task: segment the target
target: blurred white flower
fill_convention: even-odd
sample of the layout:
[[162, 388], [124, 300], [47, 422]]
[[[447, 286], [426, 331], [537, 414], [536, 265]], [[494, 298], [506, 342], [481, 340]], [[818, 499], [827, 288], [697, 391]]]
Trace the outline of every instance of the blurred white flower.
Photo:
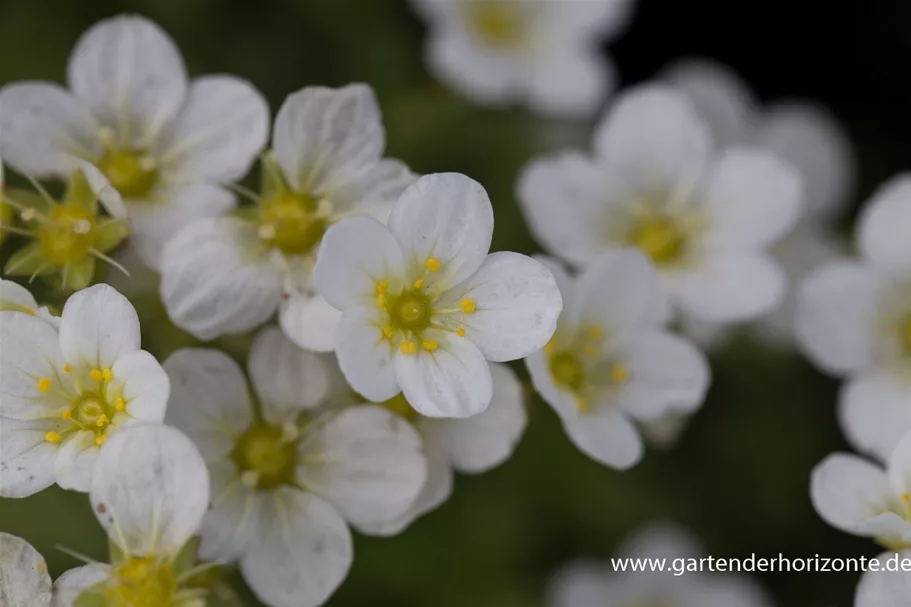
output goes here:
[[24, 287], [11, 281], [0, 279], [0, 312], [21, 312], [31, 316], [36, 316], [52, 324], [55, 328], [59, 328], [60, 318], [53, 316], [46, 306], [39, 306], [32, 294]]
[[492, 383], [488, 361], [503, 362], [523, 357], [543, 347], [552, 336], [562, 305], [559, 291], [549, 271], [537, 261], [512, 252], [489, 253], [494, 223], [492, 207], [484, 187], [464, 175], [451, 173], [424, 176], [404, 192], [392, 210], [387, 227], [372, 218], [349, 218], [328, 230], [314, 272], [319, 293], [344, 314], [338, 328], [337, 353], [340, 368], [353, 389], [369, 400], [380, 403], [401, 393], [416, 411], [428, 417], [469, 417], [485, 411], [492, 399]]
[[120, 427], [138, 420], [160, 422], [164, 417], [169, 391], [169, 379], [153, 356], [140, 349], [140, 325], [135, 311], [127, 299], [107, 285], [96, 285], [75, 294], [65, 303], [58, 331], [51, 323], [23, 312], [4, 312], [0, 330], [0, 394], [0, 497], [26, 497], [56, 483], [67, 490], [88, 491], [95, 463], [108, 437], [119, 432]]
[[266, 141], [269, 120], [268, 107], [261, 95], [246, 81], [226, 75], [206, 76], [189, 81], [179, 50], [165, 32], [149, 20], [136, 16], [117, 16], [94, 25], [78, 40], [68, 64], [67, 77], [70, 91], [49, 82], [24, 82], [7, 84], [0, 93], [2, 139], [0, 146], [7, 162], [19, 171], [41, 177], [68, 177], [68, 169], [62, 154], [74, 155], [96, 165], [126, 201], [134, 234], [131, 241], [147, 265], [157, 269], [162, 246], [173, 233], [191, 219], [224, 214], [235, 206], [234, 196], [217, 184], [243, 177]]
[[822, 518], [833, 527], [850, 534], [873, 538], [883, 546], [893, 549], [911, 548], [911, 432], [900, 440], [889, 458], [885, 469], [861, 457], [852, 454], [838, 453], [829, 456], [813, 470], [810, 490], [814, 507]]
[[200, 339], [208, 340], [222, 335], [246, 332], [268, 320], [278, 310], [282, 329], [298, 346], [319, 351], [334, 350], [335, 327], [341, 315], [316, 294], [311, 275], [323, 234], [331, 224], [346, 215], [373, 211], [392, 202], [414, 178], [406, 166], [396, 160], [382, 158], [386, 137], [374, 93], [368, 86], [356, 84], [337, 89], [310, 86], [288, 97], [279, 112], [274, 125], [272, 155], [264, 160], [263, 189], [256, 208], [240, 216], [200, 220], [189, 225], [169, 242], [163, 254], [161, 294], [173, 322]]
[[327, 396], [330, 381], [325, 367], [317, 354], [299, 349], [276, 328], [268, 328], [257, 336], [249, 356], [249, 372], [256, 397], [250, 395], [242, 370], [226, 355], [215, 350], [187, 349], [175, 353], [164, 363], [173, 384], [173, 397], [167, 420], [191, 436], [208, 462], [212, 486], [212, 509], [203, 520], [201, 554], [205, 560], [222, 561], [240, 560], [241, 573], [260, 599], [273, 607], [304, 607], [322, 604], [345, 578], [352, 560], [351, 536], [346, 521], [356, 526], [378, 525], [401, 516], [412, 506], [426, 480], [426, 466], [418, 434], [406, 421], [377, 406], [366, 406], [322, 413], [318, 409]]
[[422, 417], [401, 394], [380, 404], [412, 423], [421, 436], [424, 454], [428, 464], [428, 476], [420, 495], [408, 511], [397, 519], [371, 525], [359, 525], [362, 532], [384, 536], [398, 534], [418, 518], [442, 505], [452, 495], [454, 470], [466, 474], [479, 474], [490, 470], [505, 462], [512, 454], [525, 429], [527, 417], [523, 402], [523, 388], [512, 370], [507, 365], [492, 363], [490, 367], [493, 384], [493, 398], [487, 410], [468, 419], [437, 419]]
[[736, 147], [714, 152], [710, 132], [683, 94], [659, 85], [638, 87], [622, 95], [594, 134], [594, 157], [572, 152], [535, 161], [521, 174], [517, 193], [533, 233], [548, 250], [575, 264], [582, 265], [603, 251], [632, 246], [642, 249], [658, 268], [664, 288], [676, 308], [698, 318], [724, 323], [739, 322], [763, 315], [781, 303], [786, 287], [785, 275], [766, 250], [794, 226], [801, 210], [801, 180], [797, 171], [772, 154], [750, 147]]
[[523, 101], [537, 113], [569, 117], [587, 117], [597, 110], [615, 86], [616, 76], [614, 67], [601, 48], [606, 41], [619, 35], [628, 22], [633, 6], [633, 0], [413, 0], [416, 10], [428, 21], [431, 31], [425, 54], [430, 68], [437, 76], [460, 93], [480, 104], [497, 106]]
[[[876, 571], [868, 571], [863, 574], [858, 586], [855, 598], [854, 607], [911, 607], [911, 575], [906, 571], [900, 568], [902, 563], [911, 560], [911, 551], [906, 550], [898, 553], [883, 553], [877, 558], [880, 570]], [[894, 569], [895, 565], [890, 565], [890, 561], [897, 562], [899, 569]]]
[[[671, 571], [617, 571], [603, 564], [580, 562], [568, 566], [555, 577], [551, 584], [548, 603], [549, 607], [624, 607], [652, 605], [667, 607], [771, 607], [773, 603], [767, 592], [749, 577], [735, 574], [691, 572], [678, 576]], [[675, 559], [700, 559], [705, 553], [686, 532], [673, 526], [653, 525], [638, 533], [619, 550], [617, 558], [640, 559], [665, 559], [668, 568]]]
[[639, 251], [628, 250], [604, 253], [589, 264], [575, 281], [555, 262], [548, 263], [563, 293], [565, 309], [553, 338], [543, 351], [532, 354], [526, 361], [535, 388], [558, 414], [569, 437], [586, 454], [603, 464], [622, 469], [629, 468], [642, 458], [643, 444], [633, 421], [654, 422], [667, 416], [691, 413], [700, 407], [710, 382], [709, 366], [703, 355], [688, 342], [667, 332], [664, 327], [665, 307], [655, 272]]
[[203, 607], [206, 591], [188, 584], [191, 577], [202, 570], [195, 567], [194, 540], [209, 504], [209, 477], [204, 461], [193, 443], [178, 430], [159, 424], [137, 424], [113, 436], [99, 456], [89, 495], [94, 513], [110, 539], [112, 564], [93, 563], [64, 573], [55, 583], [54, 607], [72, 607], [80, 605]]
[[857, 450], [884, 459], [888, 457], [898, 440], [911, 426], [911, 243], [906, 228], [911, 224], [911, 175], [901, 175], [883, 185], [863, 210], [856, 233], [862, 260], [830, 263], [812, 273], [800, 288], [797, 301], [796, 327], [799, 343], [812, 362], [825, 372], [848, 379], [840, 393], [839, 418], [843, 431]]
[[52, 584], [45, 560], [29, 543], [16, 536], [6, 533], [0, 532], [0, 605], [7, 607], [49, 607], [52, 599]]

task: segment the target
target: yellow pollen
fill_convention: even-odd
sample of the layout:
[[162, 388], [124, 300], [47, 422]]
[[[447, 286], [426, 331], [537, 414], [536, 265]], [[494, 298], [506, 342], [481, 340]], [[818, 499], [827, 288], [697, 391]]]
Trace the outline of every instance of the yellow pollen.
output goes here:
[[100, 369], [94, 368], [89, 371], [90, 378], [96, 381], [102, 381], [104, 377], [103, 373]]
[[629, 372], [626, 366], [618, 363], [613, 365], [611, 372], [612, 380], [616, 383], [622, 383], [626, 381], [629, 377]]
[[107, 439], [106, 435], [103, 434], [98, 436], [95, 439], [95, 443], [97, 446], [101, 446], [105, 443]]
[[466, 333], [466, 329], [459, 327], [456, 332], [459, 337], [464, 337]]
[[423, 341], [422, 346], [424, 350], [429, 351], [433, 351], [439, 348], [438, 343], [433, 339]]
[[388, 289], [388, 282], [384, 280], [380, 280], [376, 285], [376, 292], [377, 294], [381, 294], [385, 293]]
[[460, 303], [460, 308], [464, 314], [473, 314], [476, 310], [476, 304], [474, 300], [469, 298], [465, 298]]
[[378, 293], [377, 296], [376, 301], [378, 309], [379, 308], [384, 308], [386, 304], [386, 297], [384, 293]]
[[442, 264], [437, 258], [431, 257], [425, 261], [425, 267], [432, 272], [438, 272], [441, 268]]
[[65, 420], [70, 420], [72, 416], [70, 410], [66, 410], [61, 414], [61, 418]]
[[116, 411], [123, 411], [125, 408], [125, 401], [122, 397], [118, 397], [115, 401], [115, 407]]
[[113, 379], [113, 374], [111, 369], [110, 368], [106, 368], [102, 370], [102, 375], [103, 379], [107, 382], [111, 382]]
[[628, 244], [639, 248], [657, 264], [670, 263], [678, 260], [683, 256], [686, 246], [686, 235], [672, 219], [657, 216], [647, 218], [635, 226], [628, 238]]
[[385, 338], [392, 338], [394, 335], [394, 330], [392, 326], [390, 325], [386, 325], [382, 328], [382, 332]]
[[69, 364], [65, 364], [63, 370], [67, 373], [71, 373], [72, 371], [72, 366]]
[[50, 431], [45, 434], [44, 439], [47, 442], [53, 444], [58, 444], [62, 441], [62, 437], [59, 432], [54, 431]]
[[102, 413], [96, 422], [96, 426], [100, 428], [105, 426], [108, 420], [107, 415], [103, 414]]
[[417, 346], [416, 342], [410, 341], [403, 341], [400, 345], [400, 351], [404, 354], [408, 355], [413, 354], [417, 351]]
[[53, 386], [52, 380], [46, 377], [44, 377], [38, 380], [37, 387], [42, 393], [46, 393], [50, 391]]
[[419, 279], [415, 281], [414, 280], [413, 287], [416, 289], [420, 289], [422, 288], [424, 283], [423, 279]]

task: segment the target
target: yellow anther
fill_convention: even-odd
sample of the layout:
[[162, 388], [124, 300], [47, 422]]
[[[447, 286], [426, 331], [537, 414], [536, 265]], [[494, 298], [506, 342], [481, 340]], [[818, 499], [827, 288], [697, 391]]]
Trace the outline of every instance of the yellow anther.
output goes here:
[[37, 216], [37, 212], [32, 208], [28, 208], [21, 211], [20, 216], [23, 221], [32, 221]]
[[460, 328], [457, 329], [457, 335], [460, 337], [464, 337], [466, 333], [466, 331], [465, 329], [460, 327]]
[[54, 431], [50, 431], [45, 434], [44, 439], [47, 442], [53, 444], [58, 444], [62, 441], [62, 437], [59, 432]]
[[100, 415], [96, 422], [96, 426], [100, 428], [105, 426], [108, 420], [107, 415], [103, 414], [101, 415]]
[[106, 434], [102, 434], [95, 437], [95, 444], [98, 446], [102, 446], [106, 441], [108, 437], [107, 436]]
[[94, 368], [89, 371], [90, 379], [97, 381], [102, 381], [104, 377], [103, 373], [101, 369]]
[[627, 367], [623, 365], [618, 363], [619, 364], [614, 364], [611, 370], [611, 374], [612, 378], [615, 383], [622, 383], [628, 380], [629, 374]]
[[593, 325], [588, 328], [586, 332], [589, 339], [594, 341], [602, 339], [604, 335], [603, 329], [597, 325]]
[[417, 351], [417, 343], [412, 341], [403, 341], [400, 345], [400, 351], [404, 354], [408, 355], [413, 354]]
[[460, 303], [460, 308], [464, 314], [471, 314], [476, 311], [476, 304], [474, 300], [469, 298], [465, 298]]
[[65, 364], [63, 368], [64, 372], [69, 373], [73, 372], [72, 371], [72, 366], [69, 364]]
[[388, 281], [382, 280], [376, 283], [376, 294], [384, 294], [388, 289]]
[[575, 397], [575, 404], [578, 411], [582, 413], [589, 411], [589, 407], [588, 402], [584, 399], [580, 397]]
[[423, 341], [422, 346], [424, 350], [429, 351], [433, 351], [439, 348], [438, 344], [435, 340], [432, 339]]
[[70, 420], [72, 415], [70, 410], [66, 410], [61, 414], [61, 418], [64, 420]]
[[118, 411], [123, 411], [125, 408], [125, 400], [121, 397], [117, 397], [115, 401], [115, 410]]
[[386, 297], [384, 293], [378, 293], [377, 296], [376, 300], [377, 304], [377, 307], [381, 309], [385, 307], [386, 303]]
[[597, 347], [591, 344], [589, 344], [584, 347], [584, 351], [586, 355], [591, 356], [592, 356], [596, 355], [598, 351]]
[[37, 385], [38, 389], [43, 393], [49, 392], [53, 386], [53, 383], [51, 379], [46, 377], [39, 378]]
[[390, 325], [386, 325], [382, 327], [382, 332], [385, 338], [389, 338], [391, 339], [394, 335], [394, 330], [392, 326]]
[[102, 370], [102, 375], [103, 379], [107, 382], [111, 382], [113, 379], [113, 374], [111, 369], [110, 368], [106, 368]]
[[425, 267], [432, 272], [438, 272], [441, 268], [442, 264], [438, 259], [433, 257], [429, 257], [425, 262]]
[[423, 279], [419, 279], [414, 281], [413, 286], [416, 289], [420, 289], [422, 288], [424, 284], [424, 280]]

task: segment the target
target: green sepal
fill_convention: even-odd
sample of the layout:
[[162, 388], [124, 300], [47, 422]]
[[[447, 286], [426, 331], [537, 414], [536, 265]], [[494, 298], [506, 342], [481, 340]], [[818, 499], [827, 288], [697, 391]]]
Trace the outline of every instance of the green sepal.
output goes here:
[[180, 579], [189, 571], [196, 566], [198, 550], [202, 539], [198, 536], [194, 536], [187, 541], [174, 559], [171, 565], [175, 576]]
[[116, 607], [106, 594], [107, 588], [107, 582], [103, 581], [82, 591], [79, 595], [74, 603], [74, 607]]
[[118, 245], [129, 236], [130, 232], [129, 226], [125, 222], [115, 219], [108, 219], [98, 224], [95, 229], [96, 237], [94, 248], [102, 253], [106, 253]]
[[64, 271], [65, 280], [62, 284], [62, 289], [66, 291], [77, 291], [88, 287], [93, 277], [96, 264], [96, 259], [90, 255], [77, 262], [67, 264]]
[[[14, 222], [14, 209], [9, 205], [0, 200], [0, 226], [12, 226]], [[4, 230], [0, 228], [0, 244], [4, 241], [8, 233]]]
[[93, 215], [97, 215], [98, 211], [97, 205], [98, 201], [97, 197], [90, 185], [82, 170], [78, 170], [73, 173], [68, 182], [64, 200], [65, 204], [72, 204], [80, 207], [88, 211]]
[[17, 204], [33, 209], [38, 212], [46, 215], [50, 213], [53, 203], [37, 192], [30, 190], [19, 188], [7, 188], [3, 193], [3, 198], [12, 200]]
[[47, 276], [59, 270], [59, 267], [46, 261], [43, 257], [39, 243], [34, 242], [25, 246], [12, 255], [7, 261], [4, 268], [4, 274], [12, 276]]
[[272, 198], [278, 194], [293, 191], [288, 183], [281, 167], [276, 160], [273, 153], [269, 151], [262, 156], [261, 163], [261, 197], [264, 199]]

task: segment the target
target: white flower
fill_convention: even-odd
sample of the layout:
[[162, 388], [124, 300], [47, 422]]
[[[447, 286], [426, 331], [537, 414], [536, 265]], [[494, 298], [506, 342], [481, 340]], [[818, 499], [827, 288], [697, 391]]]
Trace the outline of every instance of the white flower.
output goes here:
[[548, 263], [563, 293], [565, 309], [553, 338], [544, 350], [533, 354], [526, 359], [534, 387], [558, 414], [569, 437], [583, 452], [603, 464], [622, 469], [629, 468], [642, 458], [643, 444], [634, 422], [655, 422], [667, 416], [691, 413], [701, 406], [710, 381], [710, 371], [704, 356], [688, 342], [667, 332], [663, 323], [663, 301], [654, 270], [637, 250], [604, 253], [592, 261], [574, 282], [556, 261]]
[[503, 362], [523, 357], [541, 348], [552, 336], [562, 304], [559, 291], [549, 271], [536, 261], [516, 253], [500, 252], [488, 255], [494, 224], [491, 204], [482, 185], [461, 174], [438, 174], [422, 177], [402, 194], [392, 211], [388, 227], [367, 217], [349, 218], [332, 227], [326, 234], [315, 270], [316, 287], [326, 300], [344, 313], [338, 328], [336, 350], [340, 367], [353, 389], [369, 400], [380, 403], [401, 393], [415, 410], [428, 417], [470, 417], [487, 409], [493, 394], [488, 361]]
[[43, 177], [68, 177], [68, 167], [60, 153], [72, 154], [96, 165], [126, 200], [134, 233], [131, 242], [149, 266], [157, 268], [162, 245], [177, 229], [192, 219], [223, 214], [235, 205], [233, 194], [218, 186], [219, 182], [231, 181], [244, 175], [266, 140], [269, 118], [264, 98], [246, 81], [226, 75], [206, 76], [189, 81], [178, 49], [165, 32], [152, 22], [139, 16], [120, 16], [97, 23], [84, 34], [74, 49], [68, 65], [69, 91], [49, 82], [10, 83], [0, 91], [2, 150], [6, 160], [19, 171]]
[[879, 564], [880, 570], [876, 571], [869, 570], [862, 575], [856, 593], [854, 607], [911, 607], [911, 574], [901, 568], [901, 563], [911, 561], [911, 551], [904, 551], [896, 553], [884, 553], [877, 557]]
[[848, 379], [840, 393], [839, 420], [848, 439], [857, 450], [885, 459], [903, 434], [911, 427], [911, 242], [906, 229], [911, 223], [911, 176], [901, 175], [882, 186], [862, 212], [857, 234], [862, 260], [833, 262], [817, 270], [802, 285], [798, 294], [796, 329], [800, 345], [814, 364], [827, 373]]
[[412, 423], [421, 436], [424, 454], [428, 464], [427, 479], [419, 496], [409, 510], [398, 518], [371, 525], [359, 525], [358, 529], [366, 533], [386, 536], [398, 534], [418, 518], [442, 505], [451, 496], [455, 471], [467, 474], [479, 474], [497, 467], [510, 457], [525, 429], [527, 417], [523, 403], [522, 385], [508, 365], [493, 363], [490, 367], [493, 384], [493, 398], [487, 411], [466, 419], [438, 419], [422, 417], [401, 394], [380, 404]]
[[249, 359], [249, 371], [255, 394], [250, 395], [242, 370], [226, 355], [214, 350], [186, 349], [173, 354], [164, 364], [172, 380], [173, 396], [167, 420], [191, 436], [210, 465], [213, 506], [203, 522], [201, 555], [206, 560], [227, 561], [239, 559], [244, 578], [262, 601], [274, 607], [304, 607], [322, 604], [345, 578], [352, 560], [351, 536], [346, 521], [356, 526], [378, 524], [401, 516], [417, 498], [427, 475], [418, 434], [403, 420], [376, 406], [365, 406], [338, 412], [321, 413], [317, 408], [323, 403], [329, 387], [327, 371], [317, 354], [298, 349], [276, 327], [264, 330], [254, 342]]
[[170, 316], [177, 325], [203, 340], [254, 329], [279, 310], [279, 321], [286, 334], [302, 348], [331, 352], [339, 313], [317, 295], [312, 283], [312, 271], [319, 245], [326, 228], [344, 215], [366, 211], [394, 201], [413, 177], [401, 162], [382, 158], [386, 138], [374, 92], [366, 85], [352, 85], [337, 89], [310, 86], [290, 96], [279, 111], [273, 130], [273, 154], [264, 161], [263, 190], [257, 208], [245, 216], [195, 221], [170, 241], [163, 254], [161, 294]]
[[143, 423], [132, 426], [112, 437], [98, 459], [89, 494], [94, 514], [108, 535], [111, 546], [111, 565], [96, 563], [65, 572], [55, 583], [54, 607], [73, 607], [79, 605], [179, 606], [194, 607], [204, 604], [205, 591], [190, 587], [189, 578], [201, 569], [194, 569], [193, 538], [197, 533], [209, 505], [209, 477], [204, 461], [193, 443], [178, 430], [158, 424]]
[[659, 86], [644, 86], [623, 94], [594, 133], [594, 157], [570, 152], [536, 161], [526, 168], [519, 180], [518, 195], [533, 232], [548, 250], [575, 264], [584, 264], [605, 250], [631, 246], [643, 249], [658, 268], [665, 288], [676, 307], [699, 318], [721, 322], [736, 322], [758, 317], [780, 304], [785, 290], [785, 276], [765, 250], [795, 224], [802, 204], [799, 173], [773, 155], [748, 147], [730, 148], [715, 154], [709, 131], [682, 93]]
[[36, 316], [52, 324], [55, 328], [59, 328], [60, 319], [52, 314], [46, 306], [39, 306], [32, 294], [24, 287], [11, 281], [0, 279], [0, 312], [21, 312], [31, 316]]
[[[690, 572], [677, 576], [671, 571], [617, 571], [600, 563], [580, 562], [568, 566], [555, 577], [550, 586], [548, 607], [623, 607], [637, 605], [660, 605], [664, 607], [769, 607], [773, 604], [767, 592], [749, 577], [733, 574]], [[668, 567], [677, 559], [698, 559], [704, 556], [703, 551], [687, 533], [673, 526], [654, 525], [634, 535], [619, 551], [617, 558], [640, 559], [665, 559]]]
[[140, 420], [157, 422], [163, 420], [169, 393], [169, 381], [158, 362], [147, 352], [140, 350], [140, 326], [135, 310], [125, 298], [107, 285], [97, 285], [76, 293], [64, 305], [59, 331], [45, 320], [20, 312], [4, 312], [0, 330], [0, 395], [0, 494], [4, 497], [25, 497], [56, 483], [66, 489], [87, 492], [95, 463], [108, 437], [119, 432], [121, 426]]
[[7, 607], [50, 607], [52, 596], [52, 584], [45, 560], [29, 543], [16, 536], [0, 532], [0, 605]]
[[889, 458], [885, 469], [859, 456], [842, 453], [831, 454], [813, 470], [810, 490], [814, 507], [824, 520], [837, 529], [855, 535], [874, 538], [882, 545], [894, 549], [911, 548], [911, 432], [900, 440]]
[[599, 0], [577, 1], [549, 0], [415, 0], [416, 8], [430, 24], [431, 32], [426, 52], [429, 67], [436, 75], [462, 94], [484, 105], [501, 105], [524, 101], [535, 111], [550, 115], [586, 117], [596, 110], [614, 87], [616, 76], [612, 63], [604, 57], [601, 48], [605, 41], [618, 35], [628, 22], [633, 0]]

